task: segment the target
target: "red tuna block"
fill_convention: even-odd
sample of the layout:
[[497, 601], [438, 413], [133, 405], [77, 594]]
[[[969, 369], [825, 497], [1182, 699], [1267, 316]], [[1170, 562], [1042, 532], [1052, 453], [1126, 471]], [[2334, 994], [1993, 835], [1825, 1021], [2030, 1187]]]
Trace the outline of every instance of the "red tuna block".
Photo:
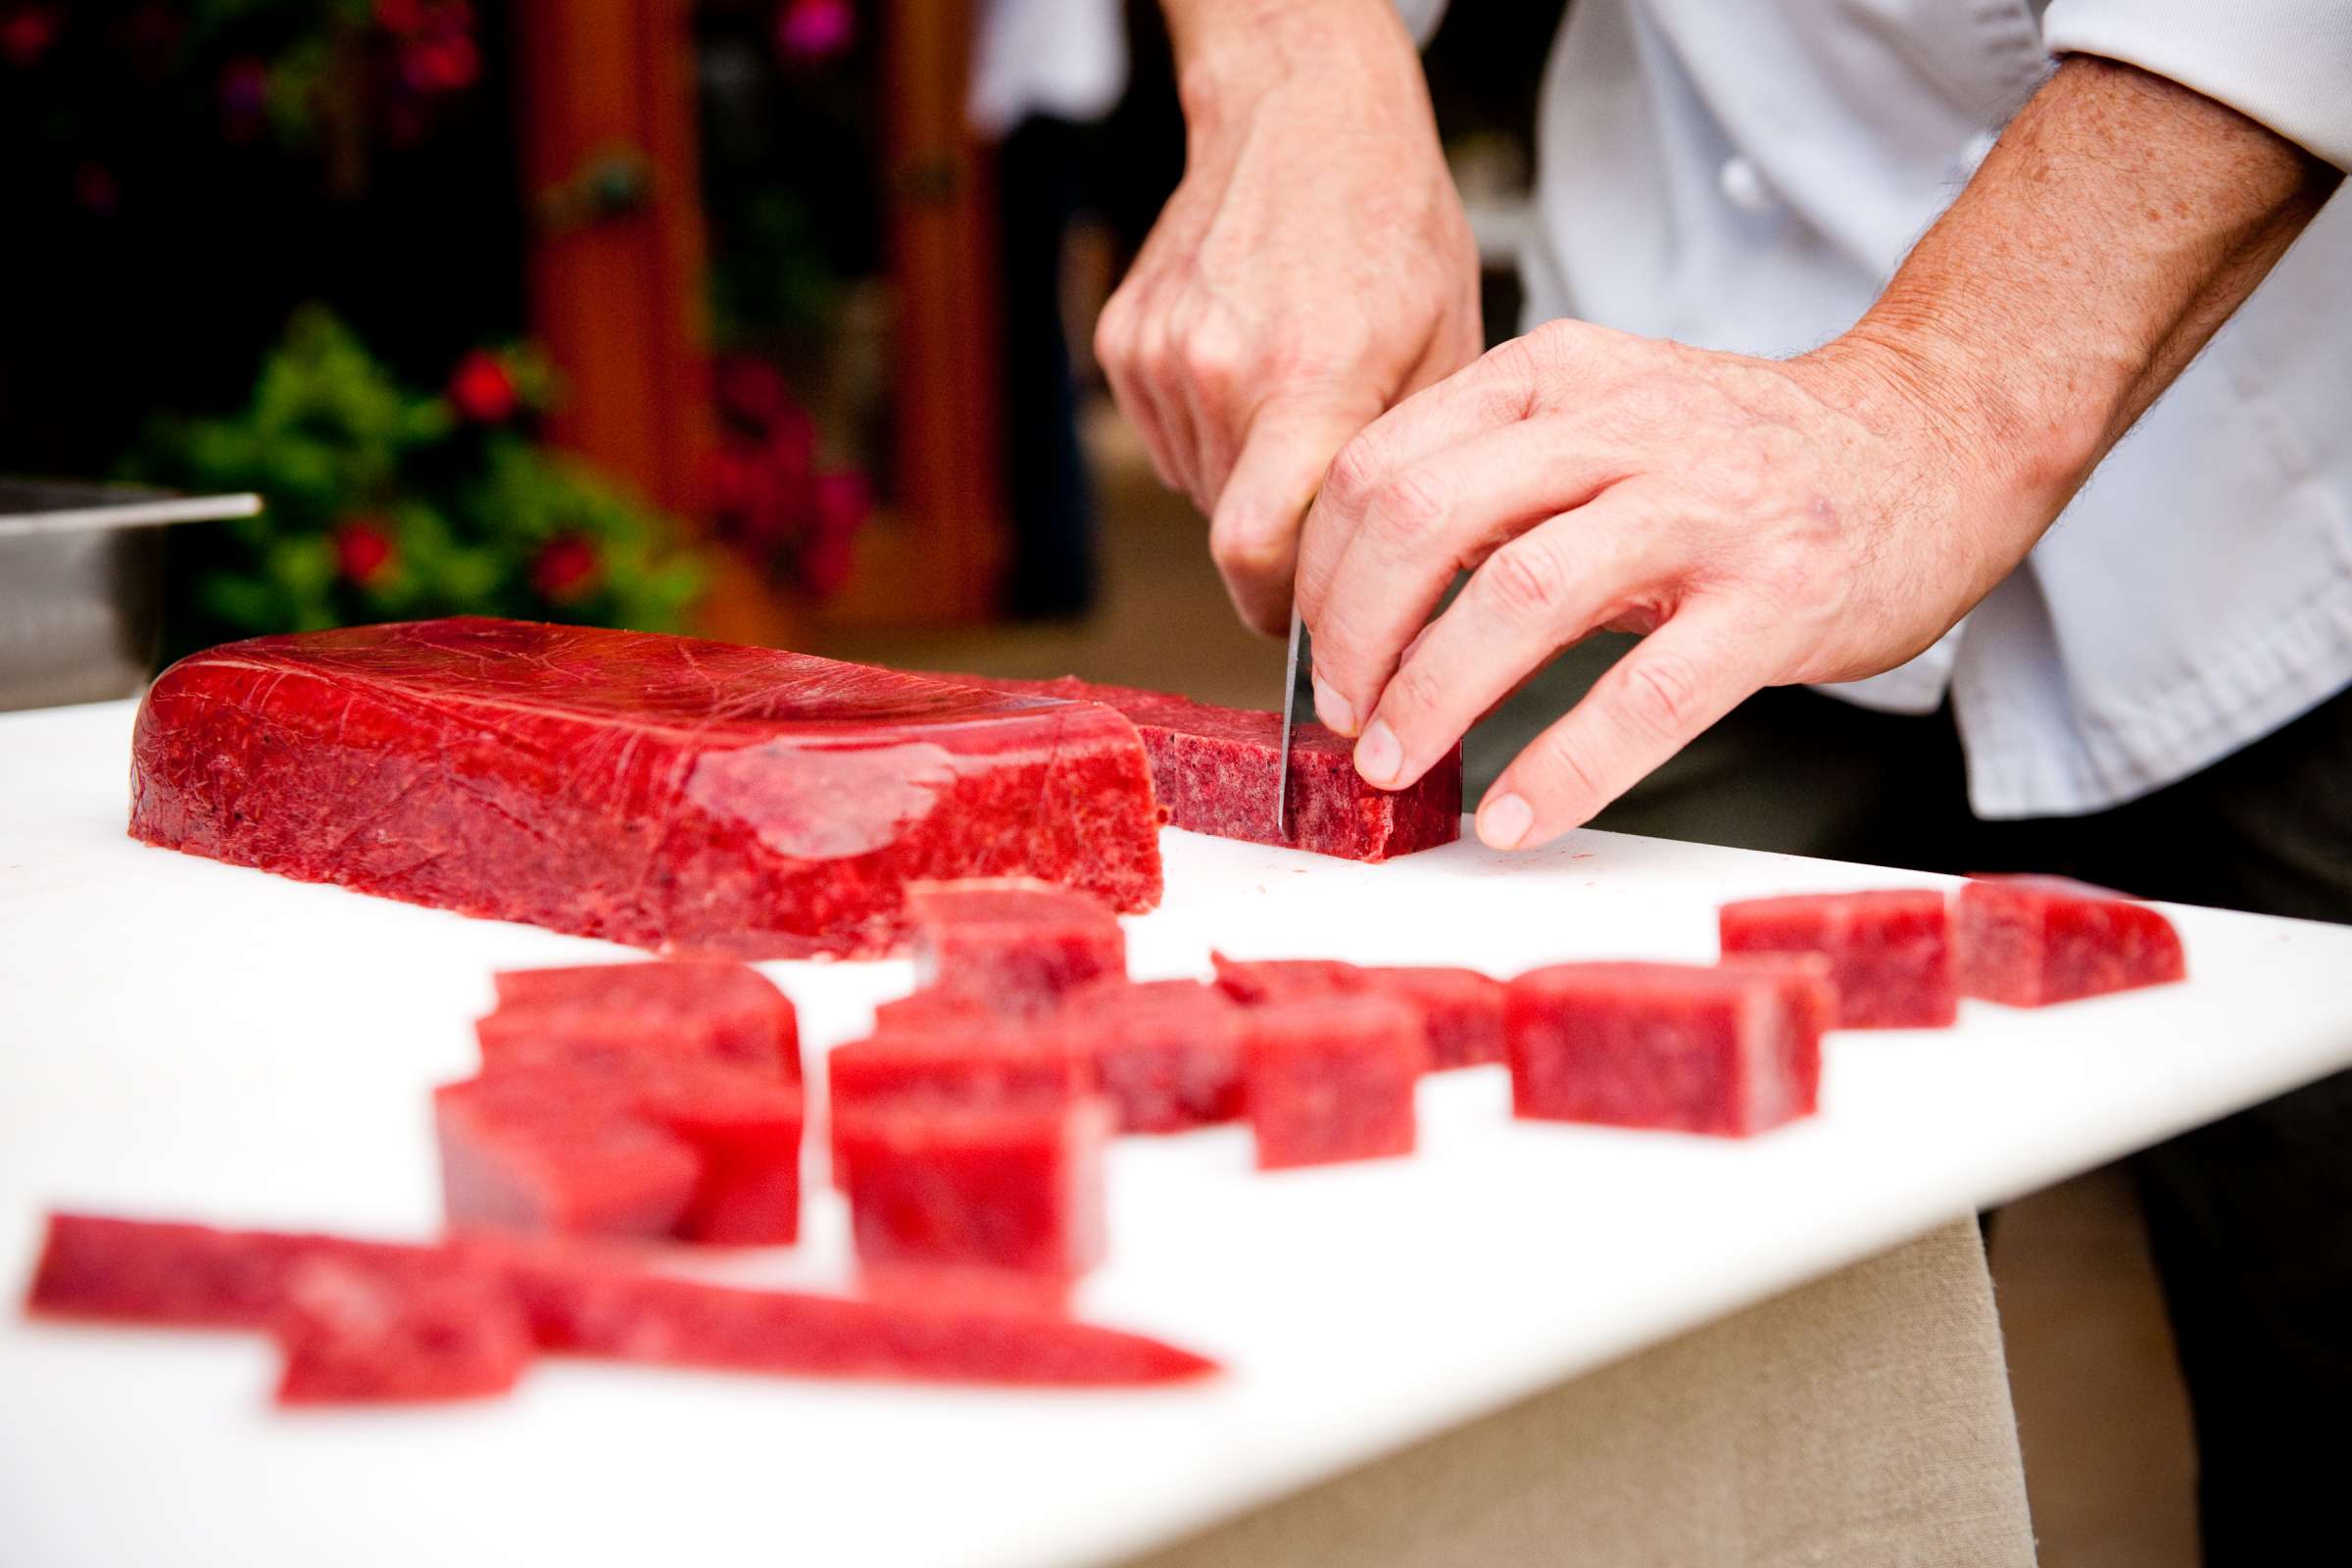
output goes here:
[[1419, 1020], [1410, 1005], [1389, 996], [1317, 996], [1263, 1004], [1243, 1012], [1245, 1102], [1255, 1136], [1260, 1170], [1410, 1153], [1415, 1147], [1415, 1085], [1428, 1060]]
[[998, 1309], [991, 1295], [975, 1304], [950, 1287], [886, 1302], [723, 1287], [560, 1259], [534, 1258], [517, 1266], [514, 1273], [543, 1348], [619, 1360], [755, 1373], [1051, 1387], [1142, 1386], [1193, 1379], [1218, 1370], [1215, 1362], [1163, 1342], [1093, 1325]]
[[503, 1272], [452, 1253], [437, 1254], [434, 1266], [388, 1270], [323, 1254], [300, 1262], [288, 1275], [285, 1303], [273, 1327], [285, 1357], [276, 1398], [279, 1404], [436, 1401], [498, 1396], [511, 1390], [536, 1354], [531, 1324]]
[[906, 996], [878, 1004], [874, 1010], [874, 1033], [915, 1031], [944, 1026], [986, 1026], [986, 1021], [1003, 1016], [990, 1007], [967, 999], [947, 996], [920, 989]]
[[1820, 994], [1818, 977], [1761, 967], [1710, 967], [1626, 962], [1565, 964], [1535, 970], [1508, 983], [1505, 1024], [1517, 1116], [1736, 1136], [1753, 1135], [1813, 1111], [1818, 1102]]
[[1422, 1020], [1431, 1070], [1444, 1070], [1504, 1061], [1506, 1055], [1503, 1024], [1504, 983], [1475, 969], [1440, 966], [1382, 966], [1361, 970], [1367, 989], [1401, 999], [1412, 1005]]
[[1767, 972], [1780, 977], [1790, 984], [1800, 1031], [1817, 1039], [1838, 1025], [1838, 996], [1831, 961], [1821, 954], [1757, 952], [1726, 954], [1720, 961], [1725, 968]]
[[797, 1082], [802, 1076], [796, 1017], [791, 1002], [759, 972], [739, 963], [653, 961], [508, 971], [494, 976], [499, 1007], [476, 1024], [485, 1068], [575, 1063], [588, 1066], [638, 1061], [650, 1053], [728, 1063]]
[[1830, 960], [1838, 997], [1838, 1028], [1948, 1027], [1957, 1015], [1957, 995], [1950, 954], [1950, 925], [1946, 896], [1937, 889], [1901, 889], [1840, 894], [1788, 896], [1730, 903], [1718, 910], [1723, 953], [1818, 953]]
[[926, 992], [1013, 1013], [1048, 1010], [1065, 991], [1100, 976], [1124, 974], [1125, 941], [1114, 912], [1096, 899], [1029, 879], [974, 879], [961, 882], [910, 884], [906, 895], [918, 983]]
[[1160, 894], [1156, 807], [1144, 748], [1128, 720], [1102, 707], [993, 692], [803, 655], [666, 636], [466, 617], [256, 639], [207, 650], [168, 668], [142, 703], [133, 741], [131, 835], [164, 847], [478, 916], [514, 919], [643, 947], [747, 957], [881, 955], [903, 943], [903, 886], [917, 879], [1022, 874], [1084, 889], [1122, 910], [1149, 908]]
[[299, 1265], [322, 1257], [372, 1271], [416, 1265], [432, 1255], [430, 1249], [316, 1234], [226, 1230], [186, 1223], [137, 1220], [63, 1212], [52, 1214], [27, 1296], [27, 1309], [38, 1314], [185, 1327], [261, 1330], [273, 1327], [287, 1299], [288, 1279]]
[[940, 1014], [917, 1024], [892, 1023], [867, 1039], [840, 1046], [828, 1057], [829, 1094], [836, 1112], [848, 1105], [909, 1098], [947, 1104], [1055, 1103], [1089, 1093], [1093, 1084], [1091, 1054], [1080, 1039], [1054, 1020], [1009, 1020], [991, 1014]]
[[2184, 954], [2177, 931], [2160, 911], [2122, 896], [2066, 879], [2029, 876], [1973, 878], [1962, 886], [1956, 905], [1954, 942], [1961, 992], [1966, 995], [2017, 1006], [2034, 1006], [2185, 979]]
[[703, 1167], [689, 1143], [639, 1117], [624, 1085], [556, 1069], [515, 1070], [440, 1087], [433, 1096], [446, 1214], [452, 1229], [487, 1228], [580, 1235], [665, 1237], [675, 1233], [696, 1196]]
[[1092, 1098], [1053, 1104], [972, 1107], [903, 1102], [847, 1108], [834, 1128], [836, 1168], [850, 1202], [856, 1248], [861, 1266], [885, 1269], [927, 1266], [994, 1268], [1070, 1277], [1099, 1263], [1105, 1244], [1101, 1154], [1114, 1124], [1109, 1105]]
[[1375, 862], [1456, 840], [1460, 831], [1462, 773], [1458, 747], [1403, 792], [1383, 791], [1365, 782], [1353, 767], [1353, 743], [1313, 721], [1301, 722], [1293, 731], [1288, 839], [1277, 833], [1275, 822], [1281, 717], [1273, 711], [1213, 707], [1169, 694], [1080, 681], [1073, 677], [1032, 682], [947, 675], [990, 690], [1093, 702], [1114, 709], [1134, 722], [1149, 753], [1155, 789], [1175, 827], [1255, 843], [1280, 844], [1348, 859]]
[[799, 1240], [800, 1182], [805, 1112], [802, 1086], [752, 1077], [737, 1070], [697, 1067], [645, 1076], [631, 1085], [631, 1110], [690, 1148], [698, 1164], [693, 1188], [670, 1233], [681, 1240], [729, 1246], [789, 1245]]
[[1133, 983], [1117, 978], [1080, 989], [1066, 997], [1060, 1017], [1091, 1047], [1097, 1084], [1117, 1110], [1119, 1131], [1126, 1133], [1167, 1133], [1238, 1119], [1242, 1112], [1240, 1011], [1221, 992], [1187, 979]]

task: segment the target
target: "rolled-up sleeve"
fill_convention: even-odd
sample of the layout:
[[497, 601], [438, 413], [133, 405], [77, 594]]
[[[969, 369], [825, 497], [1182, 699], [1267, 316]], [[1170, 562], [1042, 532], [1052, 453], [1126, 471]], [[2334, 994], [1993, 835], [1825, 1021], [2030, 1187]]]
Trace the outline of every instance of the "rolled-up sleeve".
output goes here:
[[2084, 53], [2117, 60], [2181, 83], [2245, 115], [2338, 168], [2352, 169], [2352, 0], [2051, 0], [2043, 17], [2044, 45], [2053, 53]]
[[1396, 7], [1417, 46], [1426, 46], [1444, 19], [1449, 0], [1395, 0]]

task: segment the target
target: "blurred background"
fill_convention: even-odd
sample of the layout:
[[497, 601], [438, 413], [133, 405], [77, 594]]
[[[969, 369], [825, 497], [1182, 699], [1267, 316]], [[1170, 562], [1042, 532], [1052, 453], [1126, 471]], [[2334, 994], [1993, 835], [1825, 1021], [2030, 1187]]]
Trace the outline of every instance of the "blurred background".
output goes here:
[[[63, 629], [132, 641], [128, 665], [253, 634], [466, 612], [684, 631], [913, 667], [1089, 676], [1261, 707], [1279, 700], [1280, 657], [1232, 619], [1191, 506], [1161, 490], [1090, 361], [1092, 321], [1183, 169], [1183, 141], [1163, 28], [1148, 0], [0, 0], [0, 473], [261, 494], [258, 517], [184, 524], [82, 579], [38, 579], [28, 542], [0, 535], [0, 640], [56, 645]], [[2184, 1413], [2127, 1187], [2100, 1174], [2005, 1210], [1992, 1244], [2045, 1562], [2063, 1568], [2193, 1562]], [[1486, 264], [1489, 338], [1511, 332], [1536, 86], [1562, 3], [1456, 4], [1426, 57], [1440, 119]]]

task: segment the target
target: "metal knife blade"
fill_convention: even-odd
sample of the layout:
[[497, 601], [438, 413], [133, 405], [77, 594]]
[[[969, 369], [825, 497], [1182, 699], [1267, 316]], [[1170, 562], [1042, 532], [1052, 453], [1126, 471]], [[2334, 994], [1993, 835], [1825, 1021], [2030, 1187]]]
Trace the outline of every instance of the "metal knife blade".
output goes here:
[[1291, 743], [1294, 724], [1298, 669], [1301, 637], [1301, 620], [1295, 603], [1291, 612], [1284, 678], [1282, 715], [1279, 754], [1276, 812], [1278, 837], [1287, 840], [1287, 800], [1291, 774]]

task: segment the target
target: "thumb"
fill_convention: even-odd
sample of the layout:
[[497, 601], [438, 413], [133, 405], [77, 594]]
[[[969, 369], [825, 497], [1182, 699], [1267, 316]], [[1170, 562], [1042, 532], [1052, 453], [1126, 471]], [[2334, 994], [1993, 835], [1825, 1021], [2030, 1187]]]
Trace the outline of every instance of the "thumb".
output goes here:
[[1244, 435], [1241, 450], [1211, 514], [1208, 546], [1242, 620], [1268, 635], [1282, 635], [1287, 629], [1300, 525], [1332, 461], [1343, 446], [1383, 412], [1378, 399], [1276, 397], [1259, 406]]

